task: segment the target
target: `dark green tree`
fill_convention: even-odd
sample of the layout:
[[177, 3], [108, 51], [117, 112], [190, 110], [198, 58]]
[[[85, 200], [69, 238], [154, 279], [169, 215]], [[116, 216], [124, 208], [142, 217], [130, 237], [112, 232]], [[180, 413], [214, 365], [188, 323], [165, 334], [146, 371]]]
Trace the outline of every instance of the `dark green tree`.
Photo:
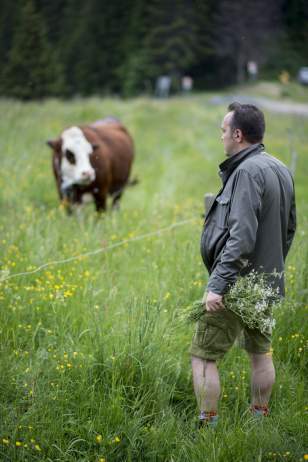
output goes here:
[[0, 3], [0, 59], [1, 63], [0, 70], [0, 93], [5, 93], [4, 83], [4, 71], [6, 67], [8, 61], [9, 51], [12, 45], [14, 27], [16, 23], [19, 11], [17, 3], [9, 0], [2, 0]]
[[62, 59], [65, 66], [65, 75], [71, 94], [79, 93], [84, 95], [114, 92], [119, 92], [120, 86], [117, 70], [123, 57], [120, 45], [123, 34], [126, 30], [128, 17], [127, 8], [127, 2], [123, 0], [105, 3], [100, 0], [88, 0], [88, 2], [80, 2], [80, 8], [76, 8], [76, 2], [68, 0], [63, 24], [62, 43]]
[[295, 50], [305, 59], [307, 65], [308, 59], [308, 2], [305, 0], [285, 0], [283, 7], [284, 7], [284, 13], [286, 28], [288, 35], [289, 41], [292, 45]]
[[211, 39], [213, 32], [213, 24], [215, 16], [219, 7], [219, 0], [193, 0], [193, 4], [195, 20], [196, 50], [194, 61], [188, 70], [188, 74], [193, 76], [196, 87], [200, 89], [207, 89], [210, 87], [217, 86], [220, 79], [220, 75], [217, 54], [213, 46]]
[[149, 56], [145, 44], [145, 38], [147, 34], [147, 4], [142, 0], [133, 0], [129, 6], [127, 26], [124, 32], [121, 36], [121, 42], [119, 48], [119, 52], [122, 58], [116, 71], [118, 76], [121, 88], [121, 93], [125, 96], [132, 96], [136, 94], [151, 91], [150, 74], [150, 67]]
[[[67, 8], [68, 0], [34, 0], [35, 9], [39, 12], [45, 26], [49, 43], [56, 47], [63, 47], [62, 39], [65, 39], [65, 34], [62, 36], [64, 32], [64, 24], [65, 15]], [[70, 15], [74, 14], [74, 12], [78, 11], [78, 0], [75, 0], [71, 5]]]
[[239, 0], [233, 1], [219, 0], [116, 0], [110, 2], [98, 0], [19, 0], [0, 0], [0, 93], [26, 99], [57, 95], [65, 96], [115, 93], [128, 96], [152, 91], [157, 77], [165, 73], [173, 78], [174, 85], [184, 73], [193, 76], [196, 88], [206, 88], [244, 80], [247, 61], [254, 60], [258, 62], [264, 75], [277, 76], [283, 68], [295, 75], [299, 67], [308, 64], [308, 0], [257, 0]]
[[2, 67], [6, 64], [8, 57], [8, 52], [12, 45], [13, 33], [14, 28], [19, 10], [16, 2], [12, 2], [9, 0], [2, 0], [0, 3], [0, 55]]
[[179, 76], [187, 71], [187, 70], [195, 61], [197, 52], [198, 42], [196, 23], [196, 11], [192, 1], [188, 0], [153, 0], [149, 6], [148, 21], [148, 31], [145, 40], [145, 48], [148, 55], [149, 69], [152, 76], [155, 77], [161, 74], [170, 74], [176, 83]]
[[289, 57], [294, 57], [291, 61], [292, 65], [289, 70], [294, 70], [299, 67], [308, 64], [308, 2], [305, 0], [285, 0], [283, 6], [283, 13], [287, 43], [283, 50], [288, 51]]
[[26, 0], [23, 5], [19, 20], [19, 24], [14, 35], [12, 46], [8, 55], [8, 62], [3, 74], [3, 86], [7, 95], [26, 100], [33, 99], [38, 99], [50, 95], [55, 95], [60, 94], [63, 90], [63, 83], [61, 69], [55, 58], [54, 53], [48, 42], [43, 21], [38, 12], [36, 11], [32, 0]]

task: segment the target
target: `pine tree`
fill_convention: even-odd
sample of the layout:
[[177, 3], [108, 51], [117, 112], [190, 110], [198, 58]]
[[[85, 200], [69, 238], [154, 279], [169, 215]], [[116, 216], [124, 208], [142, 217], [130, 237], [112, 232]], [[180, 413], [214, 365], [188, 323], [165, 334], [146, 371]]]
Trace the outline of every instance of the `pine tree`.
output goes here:
[[145, 40], [146, 48], [151, 66], [151, 71], [153, 78], [164, 73], [171, 75], [175, 80], [191, 66], [195, 61], [197, 49], [196, 18], [194, 6], [190, 0], [154, 0], [149, 7], [149, 31]]
[[305, 0], [285, 0], [284, 9], [284, 14], [286, 27], [286, 31], [288, 36], [289, 46], [291, 48], [302, 58], [304, 63], [307, 64], [308, 60], [308, 2]]
[[13, 40], [13, 44], [8, 57], [8, 63], [4, 71], [4, 85], [7, 95], [26, 100], [33, 99], [38, 99], [50, 95], [61, 93], [63, 84], [61, 71], [54, 58], [53, 52], [47, 40], [45, 27], [39, 14], [35, 10], [34, 5], [32, 0], [26, 0], [21, 11], [19, 26], [16, 30]]
[[[70, 94], [80, 93], [84, 95], [93, 94], [99, 94], [119, 91], [120, 87], [119, 78], [117, 71], [122, 58], [120, 46], [121, 39], [126, 30], [126, 25], [128, 17], [127, 10], [127, 0], [121, 0], [105, 3], [100, 0], [89, 0], [85, 3], [79, 0], [68, 0], [63, 24], [61, 57], [65, 65], [65, 74]], [[81, 4], [76, 8], [76, 2]]]
[[5, 94], [4, 75], [4, 71], [7, 65], [8, 61], [9, 50], [11, 49], [13, 37], [13, 33], [19, 9], [16, 3], [9, 0], [2, 0], [0, 3], [0, 60], [1, 64], [0, 69], [0, 93]]
[[149, 90], [149, 70], [150, 64], [148, 61], [148, 54], [145, 45], [145, 39], [147, 31], [146, 22], [147, 8], [146, 3], [142, 0], [133, 0], [128, 10], [129, 14], [127, 27], [122, 36], [119, 51], [122, 59], [116, 71], [120, 82], [122, 95], [127, 96], [132, 96], [145, 91]]

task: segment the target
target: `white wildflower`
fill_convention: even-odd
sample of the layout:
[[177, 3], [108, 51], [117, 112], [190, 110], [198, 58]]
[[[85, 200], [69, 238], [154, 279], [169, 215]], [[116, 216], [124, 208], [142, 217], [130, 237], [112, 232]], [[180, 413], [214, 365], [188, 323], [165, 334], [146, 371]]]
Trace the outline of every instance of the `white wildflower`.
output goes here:
[[[279, 293], [279, 289], [271, 287], [267, 281], [265, 274], [259, 274], [254, 271], [243, 277], [239, 277], [235, 284], [231, 287], [228, 293], [224, 296], [223, 301], [226, 308], [232, 311], [240, 317], [245, 325], [252, 329], [258, 329], [263, 333], [271, 333], [275, 325], [275, 320], [272, 315], [273, 307], [278, 303]], [[196, 301], [185, 310], [184, 317], [189, 321], [196, 321], [204, 315], [205, 308], [201, 301]]]

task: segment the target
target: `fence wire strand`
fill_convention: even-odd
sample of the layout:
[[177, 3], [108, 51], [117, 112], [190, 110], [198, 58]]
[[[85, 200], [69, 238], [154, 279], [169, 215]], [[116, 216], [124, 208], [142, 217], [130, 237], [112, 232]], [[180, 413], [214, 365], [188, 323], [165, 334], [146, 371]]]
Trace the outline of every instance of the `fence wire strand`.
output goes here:
[[31, 275], [37, 273], [50, 266], [55, 266], [68, 263], [91, 256], [106, 252], [110, 250], [124, 245], [129, 243], [134, 242], [145, 239], [149, 237], [157, 236], [180, 226], [183, 226], [189, 223], [197, 222], [197, 218], [190, 218], [192, 219], [183, 220], [172, 224], [167, 227], [163, 228], [147, 233], [142, 234], [138, 236], [123, 240], [106, 247], [102, 247], [82, 254], [70, 257], [65, 259], [47, 262], [30, 271], [23, 272], [11, 274], [7, 274], [7, 271], [0, 272], [0, 282], [4, 282], [10, 279], [25, 276]]

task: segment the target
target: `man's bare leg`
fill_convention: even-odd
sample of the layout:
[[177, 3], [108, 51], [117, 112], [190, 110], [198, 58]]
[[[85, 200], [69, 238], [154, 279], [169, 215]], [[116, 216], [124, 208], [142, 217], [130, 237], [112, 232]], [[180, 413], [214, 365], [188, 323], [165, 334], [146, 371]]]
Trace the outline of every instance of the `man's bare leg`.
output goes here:
[[266, 409], [268, 405], [273, 385], [275, 382], [275, 370], [271, 354], [250, 354], [252, 372], [251, 377], [251, 395], [252, 407], [258, 407]]
[[198, 357], [192, 356], [192, 369], [194, 390], [200, 412], [204, 411], [207, 412], [217, 412], [220, 393], [220, 381], [217, 366], [215, 361], [204, 360]]

